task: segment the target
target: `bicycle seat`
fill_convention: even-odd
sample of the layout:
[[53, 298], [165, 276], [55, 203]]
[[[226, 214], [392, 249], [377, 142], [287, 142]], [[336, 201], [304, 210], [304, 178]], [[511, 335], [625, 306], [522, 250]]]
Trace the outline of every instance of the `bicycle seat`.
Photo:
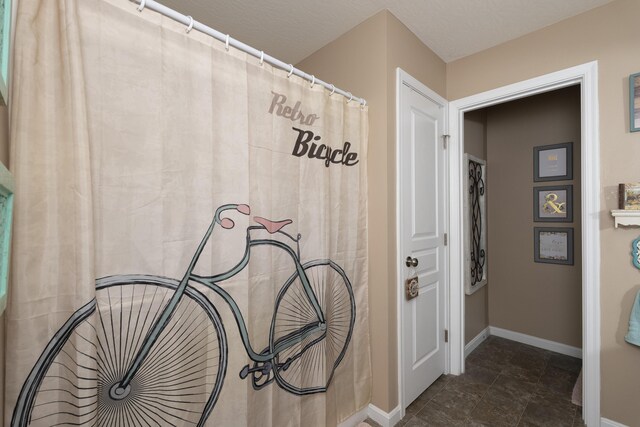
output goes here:
[[274, 221], [259, 217], [255, 216], [254, 221], [261, 225], [271, 234], [273, 234], [277, 232], [287, 225], [292, 223], [293, 221], [289, 219], [278, 221]]

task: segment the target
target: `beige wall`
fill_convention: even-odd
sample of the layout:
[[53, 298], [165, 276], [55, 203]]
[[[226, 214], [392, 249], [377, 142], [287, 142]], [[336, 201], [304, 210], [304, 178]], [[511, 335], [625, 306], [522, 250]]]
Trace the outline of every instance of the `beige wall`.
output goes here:
[[386, 411], [390, 411], [398, 405], [397, 393], [396, 289], [395, 206], [395, 103], [396, 67], [400, 67], [437, 92], [444, 96], [446, 89], [446, 65], [395, 17], [387, 11], [382, 11], [296, 65], [299, 68], [367, 99], [369, 107], [370, 130], [369, 137], [369, 272], [370, 316], [373, 380], [372, 403]]
[[[582, 345], [581, 277], [580, 144], [580, 88], [575, 86], [491, 107], [486, 110], [487, 136], [487, 159], [489, 246], [488, 276], [491, 282], [489, 296], [489, 325], [577, 347]], [[533, 183], [533, 146], [573, 142], [573, 162], [574, 180], [568, 181]], [[574, 266], [534, 263], [533, 245], [535, 227], [572, 227], [574, 231]], [[548, 185], [573, 185], [573, 223], [546, 223], [533, 221], [533, 188]]]
[[486, 108], [465, 113], [464, 118], [464, 144], [465, 152], [478, 158], [486, 160], [487, 138]]
[[[465, 295], [465, 344], [467, 344], [489, 325], [489, 283], [470, 295]], [[486, 160], [486, 110], [477, 110], [466, 113], [464, 117], [464, 126], [465, 152], [478, 158]]]
[[639, 232], [633, 229], [614, 229], [609, 211], [617, 206], [617, 183], [638, 181], [638, 160], [640, 156], [640, 133], [629, 134], [628, 111], [628, 75], [640, 71], [640, 56], [638, 52], [638, 17], [640, 13], [640, 0], [618, 0], [604, 6], [501, 45], [451, 63], [447, 65], [447, 98], [453, 100], [512, 83], [594, 60], [599, 62], [599, 82], [601, 162], [601, 347], [601, 384], [602, 416], [635, 427], [640, 426], [640, 420], [637, 409], [640, 392], [640, 350], [624, 342], [630, 311], [635, 293], [640, 286], [640, 275], [632, 266], [629, 258], [630, 244]]

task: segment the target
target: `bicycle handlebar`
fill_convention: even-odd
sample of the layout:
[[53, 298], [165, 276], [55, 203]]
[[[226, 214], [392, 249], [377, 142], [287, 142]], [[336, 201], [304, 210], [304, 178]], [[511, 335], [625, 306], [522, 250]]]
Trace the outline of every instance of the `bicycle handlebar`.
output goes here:
[[216, 223], [220, 224], [220, 226], [226, 229], [231, 229], [235, 226], [235, 222], [229, 218], [221, 218], [221, 214], [225, 211], [230, 210], [236, 210], [241, 213], [245, 215], [249, 215], [251, 211], [250, 207], [245, 204], [227, 204], [229, 205], [224, 205], [218, 208], [216, 211], [214, 219]]
[[[228, 210], [235, 210], [245, 215], [250, 215], [251, 209], [249, 205], [245, 204], [227, 204], [219, 207], [215, 213], [213, 224], [218, 224], [225, 229], [234, 229], [235, 223], [231, 218], [221, 217], [222, 213]], [[300, 252], [299, 243], [302, 237], [300, 233], [295, 237], [279, 229], [277, 233], [287, 237], [297, 244], [297, 253], [299, 258]], [[264, 225], [252, 226], [248, 227], [247, 232], [253, 229], [265, 229]], [[210, 229], [206, 236], [204, 241], [208, 240], [211, 229]]]

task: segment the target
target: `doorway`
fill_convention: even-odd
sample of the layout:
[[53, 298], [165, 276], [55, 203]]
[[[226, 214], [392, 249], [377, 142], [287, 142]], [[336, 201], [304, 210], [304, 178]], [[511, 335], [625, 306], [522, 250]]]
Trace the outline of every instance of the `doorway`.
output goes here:
[[[465, 357], [488, 335], [498, 335], [573, 357], [582, 358], [581, 196], [580, 163], [580, 87], [575, 85], [464, 113], [464, 146], [467, 175], [465, 195]], [[543, 176], [538, 176], [533, 167], [537, 155]]]
[[[449, 173], [450, 185], [450, 299], [450, 324], [451, 336], [449, 361], [451, 373], [456, 375], [464, 372], [465, 323], [464, 278], [464, 237], [465, 229], [463, 219], [463, 184], [466, 170], [464, 166], [464, 114], [474, 110], [574, 85], [579, 85], [581, 100], [581, 137], [579, 142], [582, 194], [581, 213], [580, 218], [583, 243], [581, 275], [582, 279], [582, 331], [584, 379], [583, 417], [587, 425], [600, 425], [599, 396], [599, 351], [600, 345], [599, 276], [599, 155], [597, 81], [597, 63], [593, 62], [451, 102], [449, 107], [451, 140]], [[527, 243], [525, 251], [532, 246]]]

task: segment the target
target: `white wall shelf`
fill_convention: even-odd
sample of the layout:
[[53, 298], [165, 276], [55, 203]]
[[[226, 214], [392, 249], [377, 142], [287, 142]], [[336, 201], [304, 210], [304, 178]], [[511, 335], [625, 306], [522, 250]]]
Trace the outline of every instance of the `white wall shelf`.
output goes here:
[[612, 210], [611, 213], [615, 220], [615, 228], [617, 228], [621, 225], [622, 226], [633, 226], [640, 227], [640, 210]]

